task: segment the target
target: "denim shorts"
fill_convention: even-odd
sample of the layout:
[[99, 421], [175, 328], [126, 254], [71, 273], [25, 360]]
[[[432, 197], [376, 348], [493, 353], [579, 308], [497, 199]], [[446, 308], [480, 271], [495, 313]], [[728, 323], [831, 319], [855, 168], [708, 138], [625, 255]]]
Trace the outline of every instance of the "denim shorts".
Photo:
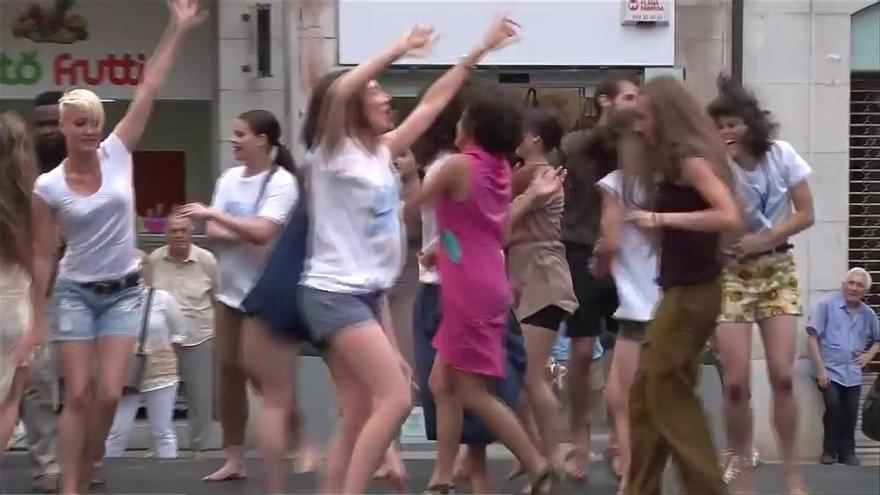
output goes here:
[[300, 286], [298, 293], [300, 308], [303, 318], [308, 326], [312, 341], [317, 345], [324, 347], [343, 330], [358, 324], [370, 322], [380, 322], [380, 310], [379, 306], [380, 298], [384, 295], [381, 291], [363, 294], [348, 294], [325, 291], [306, 286]]
[[143, 286], [139, 284], [116, 292], [101, 293], [70, 280], [59, 278], [55, 284], [51, 302], [49, 338], [51, 342], [89, 341], [111, 336], [127, 336], [136, 337], [139, 333], [142, 318]]

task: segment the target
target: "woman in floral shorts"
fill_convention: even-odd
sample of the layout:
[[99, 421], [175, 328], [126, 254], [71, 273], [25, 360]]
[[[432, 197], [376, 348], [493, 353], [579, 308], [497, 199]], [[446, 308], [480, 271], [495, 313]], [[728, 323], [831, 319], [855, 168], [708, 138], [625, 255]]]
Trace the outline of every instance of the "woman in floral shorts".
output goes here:
[[716, 335], [716, 343], [722, 365], [727, 442], [731, 451], [723, 468], [732, 493], [753, 492], [752, 465], [752, 416], [750, 406], [750, 361], [752, 325], [758, 323], [766, 352], [769, 379], [773, 398], [773, 418], [783, 462], [783, 482], [789, 494], [802, 493], [802, 481], [796, 466], [797, 407], [793, 393], [792, 371], [796, 353], [797, 319], [801, 312], [799, 284], [789, 238], [809, 228], [814, 222], [812, 195], [807, 181], [812, 169], [788, 142], [773, 140], [776, 127], [751, 93], [729, 81], [721, 80], [720, 94], [708, 109], [727, 144], [747, 229], [746, 234], [728, 246], [726, 253], [729, 257], [723, 275], [723, 304]]

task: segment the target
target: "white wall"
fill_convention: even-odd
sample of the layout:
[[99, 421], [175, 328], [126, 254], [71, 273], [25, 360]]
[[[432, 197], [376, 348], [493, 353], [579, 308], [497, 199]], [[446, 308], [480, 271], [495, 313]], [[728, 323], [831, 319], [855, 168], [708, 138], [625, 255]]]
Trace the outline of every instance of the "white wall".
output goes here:
[[[790, 142], [814, 168], [811, 183], [815, 203], [816, 225], [794, 239], [805, 314], [820, 300], [837, 291], [847, 268], [848, 242], [848, 163], [850, 67], [850, 15], [875, 1], [825, 0], [746, 0], [744, 26], [744, 82], [756, 91], [764, 106], [773, 112], [781, 125], [780, 138]], [[821, 452], [821, 414], [824, 407], [809, 374], [804, 350], [805, 334], [802, 330], [799, 334], [799, 356], [795, 371], [796, 393], [801, 414], [800, 440], [802, 457], [813, 461]], [[754, 336], [752, 376], [757, 446], [767, 458], [776, 456], [775, 438], [771, 427], [770, 398], [762, 347], [756, 330]]]
[[415, 24], [431, 24], [440, 35], [434, 47], [423, 58], [398, 61], [402, 65], [455, 65], [499, 14], [506, 13], [522, 25], [519, 41], [505, 50], [487, 55], [484, 63], [488, 65], [541, 66], [671, 66], [674, 59], [675, 1], [666, 0], [662, 3], [669, 20], [666, 24], [639, 26], [622, 24], [622, 3], [616, 0], [570, 1], [520, 1], [501, 4], [493, 1], [425, 1], [411, 2], [389, 1], [339, 0], [339, 64], [358, 64], [388, 46]]
[[[217, 104], [219, 160], [217, 167], [218, 173], [235, 163], [230, 143], [233, 123], [238, 115], [248, 110], [261, 109], [273, 112], [285, 128], [288, 121], [287, 90], [288, 66], [286, 9], [284, 0], [263, 1], [272, 5], [271, 29], [272, 77], [258, 79], [256, 72], [255, 18], [252, 3], [238, 0], [218, 0], [218, 45], [219, 55]], [[243, 21], [242, 14], [252, 14], [250, 22]], [[250, 72], [243, 72], [242, 65], [252, 65]]]

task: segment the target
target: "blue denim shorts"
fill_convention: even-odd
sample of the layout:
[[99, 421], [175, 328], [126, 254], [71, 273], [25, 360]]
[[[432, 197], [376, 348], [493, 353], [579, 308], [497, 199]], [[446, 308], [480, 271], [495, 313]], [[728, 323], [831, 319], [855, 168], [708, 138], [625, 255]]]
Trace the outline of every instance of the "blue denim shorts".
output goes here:
[[300, 286], [298, 292], [300, 310], [309, 328], [312, 341], [322, 347], [326, 345], [341, 332], [355, 325], [372, 321], [380, 323], [380, 310], [379, 303], [383, 293], [377, 292], [362, 294], [348, 294], [325, 291], [306, 286]]
[[49, 340], [53, 342], [88, 341], [110, 336], [127, 336], [136, 337], [139, 333], [142, 318], [143, 286], [139, 284], [116, 292], [101, 293], [70, 280], [59, 278], [55, 284], [51, 302]]

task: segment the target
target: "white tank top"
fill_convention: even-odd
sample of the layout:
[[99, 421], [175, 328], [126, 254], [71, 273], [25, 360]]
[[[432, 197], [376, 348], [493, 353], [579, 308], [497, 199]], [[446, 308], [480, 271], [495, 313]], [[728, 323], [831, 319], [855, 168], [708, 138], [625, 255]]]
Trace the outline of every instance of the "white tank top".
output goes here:
[[310, 186], [310, 255], [306, 262], [301, 285], [336, 293], [360, 294], [390, 289], [402, 269], [402, 234], [400, 184], [389, 149], [383, 145], [372, 155], [352, 138], [343, 138], [334, 154], [328, 156], [320, 145], [308, 154], [308, 179]]

